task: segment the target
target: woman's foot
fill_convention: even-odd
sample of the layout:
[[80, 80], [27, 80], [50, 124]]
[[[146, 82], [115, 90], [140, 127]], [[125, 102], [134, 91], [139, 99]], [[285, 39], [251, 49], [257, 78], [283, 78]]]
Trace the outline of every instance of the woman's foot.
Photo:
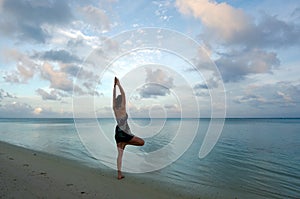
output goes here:
[[121, 171], [118, 171], [118, 180], [120, 180], [124, 178], [126, 177], [124, 176], [123, 176]]

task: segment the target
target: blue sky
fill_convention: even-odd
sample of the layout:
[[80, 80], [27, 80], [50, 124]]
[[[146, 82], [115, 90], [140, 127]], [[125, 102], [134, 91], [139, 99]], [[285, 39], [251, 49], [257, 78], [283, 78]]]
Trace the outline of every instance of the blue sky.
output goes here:
[[[210, 117], [212, 113], [212, 92], [223, 85], [226, 96], [226, 106], [219, 104], [219, 108], [226, 111], [226, 117], [300, 117], [300, 66], [300, 4], [298, 0], [283, 1], [279, 0], [230, 0], [226, 1], [202, 0], [147, 1], [111, 0], [66, 1], [52, 0], [0, 0], [0, 117], [73, 117], [74, 110], [87, 117], [94, 113], [97, 117], [112, 117], [111, 101], [113, 77], [118, 76], [125, 88], [128, 100], [128, 112], [133, 117], [181, 117], [183, 112], [191, 117], [203, 116]], [[118, 47], [133, 43], [137, 44], [140, 38], [129, 36], [126, 32], [150, 27], [175, 32], [164, 40], [170, 41], [168, 48], [182, 47], [182, 53], [177, 54], [159, 49], [139, 49], [127, 52], [117, 59], [105, 70], [97, 65], [92, 71], [88, 66], [96, 51], [102, 52], [102, 56], [112, 56]], [[177, 34], [193, 40], [203, 49], [220, 73], [220, 77], [214, 72], [207, 70], [201, 65], [202, 57], [191, 53], [191, 63], [185, 62], [183, 55], [194, 49], [188, 49], [176, 38]], [[80, 98], [80, 104], [73, 102], [74, 98]], [[120, 37], [125, 40], [124, 44], [118, 43]], [[106, 41], [110, 42], [106, 49]]]

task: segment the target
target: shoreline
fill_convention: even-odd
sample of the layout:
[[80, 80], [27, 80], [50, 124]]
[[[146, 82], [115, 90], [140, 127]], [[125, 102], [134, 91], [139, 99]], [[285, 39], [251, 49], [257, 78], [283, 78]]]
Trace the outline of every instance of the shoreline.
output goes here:
[[188, 195], [177, 192], [160, 183], [150, 182], [146, 180], [138, 180], [130, 174], [125, 174], [125, 178], [121, 180], [117, 180], [116, 175], [116, 171], [104, 171], [100, 168], [92, 168], [79, 164], [78, 162], [53, 155], [24, 148], [0, 141], [0, 194], [0, 198], [121, 198], [143, 198], [147, 199], [162, 198], [191, 198]]

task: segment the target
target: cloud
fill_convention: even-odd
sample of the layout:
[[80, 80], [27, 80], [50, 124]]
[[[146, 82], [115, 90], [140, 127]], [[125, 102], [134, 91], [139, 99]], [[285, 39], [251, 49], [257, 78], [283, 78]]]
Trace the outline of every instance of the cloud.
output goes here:
[[233, 40], [236, 33], [243, 31], [248, 27], [250, 22], [250, 18], [240, 9], [236, 9], [226, 3], [217, 3], [213, 1], [205, 0], [177, 0], [176, 5], [180, 12], [186, 15], [191, 15], [195, 17], [200, 19], [207, 29], [207, 31], [211, 32], [218, 36], [227, 41]]
[[0, 117], [21, 117], [19, 116], [27, 117], [33, 114], [33, 108], [29, 105], [25, 103], [12, 102], [12, 103], [5, 104], [0, 107]]
[[167, 104], [165, 105], [164, 106], [165, 112], [167, 113], [167, 117], [181, 117], [182, 112], [181, 108], [183, 108], [177, 105], [179, 104]]
[[26, 103], [16, 102], [11, 102], [13, 103], [8, 103], [1, 106], [0, 107], [0, 117], [5, 118], [27, 118], [40, 117], [38, 118], [45, 117], [52, 117], [56, 118], [61, 117], [68, 117], [72, 116], [72, 114], [68, 112], [56, 112], [46, 108], [40, 107], [34, 107]]
[[17, 63], [16, 70], [11, 72], [7, 72], [4, 76], [5, 81], [13, 83], [24, 83], [26, 82], [34, 76], [36, 71], [37, 71], [37, 65], [31, 58], [26, 55], [18, 51], [13, 49], [14, 50], [8, 50], [4, 52], [4, 57], [9, 61], [13, 61], [11, 62]]
[[165, 96], [168, 94], [170, 94], [170, 89], [174, 86], [173, 82], [173, 78], [169, 76], [168, 75], [166, 72], [160, 69], [153, 70], [150, 68], [146, 68], [146, 74], [147, 76], [145, 82], [146, 84], [140, 89], [139, 90], [139, 94], [144, 98], [155, 98], [158, 96]]
[[155, 10], [155, 14], [158, 18], [159, 17], [160, 20], [165, 21], [169, 21], [172, 17], [168, 12], [170, 8], [172, 5], [171, 0], [167, 0], [163, 1], [153, 1], [153, 4], [157, 6], [158, 7], [156, 11]]
[[37, 58], [45, 60], [57, 62], [68, 63], [81, 62], [81, 59], [75, 55], [73, 55], [67, 51], [65, 50], [51, 50], [49, 51], [37, 53], [31, 57], [36, 58]]
[[43, 100], [57, 100], [59, 99], [58, 94], [59, 93], [55, 90], [53, 90], [49, 93], [44, 90], [39, 88], [39, 89], [36, 90], [36, 94], [37, 93], [41, 96]]
[[[300, 24], [296, 24], [292, 22], [288, 22], [281, 20], [276, 16], [271, 16], [266, 14], [262, 14], [261, 19], [255, 19], [240, 9], [233, 7], [226, 3], [217, 3], [216, 1], [204, 0], [176, 0], [176, 6], [181, 14], [187, 15], [191, 15], [201, 21], [204, 26], [204, 31], [201, 35], [205, 40], [216, 41], [223, 44], [230, 45], [242, 45], [253, 48], [262, 47], [283, 47], [292, 45], [296, 45], [300, 43], [300, 39], [298, 35], [300, 34]], [[296, 8], [292, 15], [296, 16], [298, 12]]]
[[208, 88], [208, 86], [207, 85], [203, 83], [198, 83], [200, 84], [196, 84], [193, 88], [194, 89], [203, 89], [207, 90]]
[[[59, 100], [63, 97], [69, 96], [73, 91], [73, 78], [81, 79], [84, 83], [81, 87], [75, 86], [74, 91], [81, 94], [98, 95], [100, 97], [101, 93], [91, 90], [96, 88], [87, 85], [93, 85], [90, 83], [99, 81], [99, 76], [91, 71], [86, 70], [80, 65], [81, 61], [77, 56], [71, 54], [65, 50], [53, 50], [42, 52], [38, 52], [30, 56], [25, 54], [24, 53], [14, 49], [4, 49], [1, 54], [4, 60], [9, 64], [14, 64], [16, 65], [15, 69], [3, 71], [3, 78], [6, 82], [13, 83], [29, 83], [28, 81], [32, 79], [36, 76], [38, 76], [42, 79], [46, 80], [50, 82], [49, 86], [53, 92], [48, 93], [39, 89], [35, 92], [45, 100]], [[49, 62], [40, 63], [45, 60], [48, 60]], [[77, 74], [80, 70], [80, 75]]]
[[59, 70], [55, 70], [49, 63], [45, 62], [42, 67], [41, 71], [41, 75], [44, 79], [49, 80], [51, 84], [50, 86], [51, 88], [58, 89], [69, 92], [73, 90], [73, 83], [71, 79], [69, 78], [67, 74]]
[[110, 28], [110, 23], [109, 19], [106, 14], [105, 11], [99, 8], [89, 5], [79, 9], [84, 18], [86, 22], [92, 25], [96, 28], [100, 30], [105, 32], [109, 30]]
[[[78, 73], [81, 69], [79, 66], [70, 64], [66, 64], [68, 65], [62, 65], [61, 68], [62, 71], [74, 77], [76, 77]], [[86, 76], [85, 76], [86, 78], [88, 77]], [[81, 73], [83, 73], [82, 71]]]
[[206, 89], [206, 90], [208, 89], [217, 88], [219, 84], [219, 79], [218, 81], [216, 77], [211, 77], [206, 81], [208, 82], [199, 83], [195, 85], [193, 89]]
[[[226, 3], [218, 3], [213, 0], [176, 0], [176, 6], [181, 14], [191, 16], [202, 21], [203, 28], [201, 33], [201, 38], [205, 44], [213, 50], [213, 46], [217, 45], [217, 49], [221, 49], [222, 53], [215, 50], [215, 62], [225, 82], [236, 82], [244, 80], [247, 77], [254, 74], [271, 73], [276, 68], [280, 67], [280, 59], [274, 51], [279, 48], [295, 46], [300, 44], [300, 24], [295, 20], [284, 21], [277, 16], [273, 16], [263, 13], [258, 17], [254, 18], [242, 10], [234, 7]], [[199, 58], [195, 58], [195, 65], [204, 68], [206, 63]], [[299, 12], [297, 8], [292, 12], [291, 17], [297, 18]], [[199, 94], [204, 93], [199, 91]]]
[[[134, 104], [130, 104], [130, 106], [128, 106], [128, 111], [131, 117], [137, 118], [141, 118], [141, 117], [145, 118], [146, 117], [157, 118], [180, 117], [182, 112], [181, 107], [177, 104], [157, 104], [153, 103], [151, 104], [140, 106], [135, 106]], [[109, 108], [107, 108], [107, 113], [108, 111], [111, 115], [111, 107]]]
[[[235, 97], [234, 102], [241, 104], [247, 104], [254, 107], [270, 107], [274, 108], [274, 104], [277, 108], [281, 107], [286, 108], [288, 107], [293, 109], [299, 106], [300, 98], [300, 82], [290, 82], [284, 81], [282, 82], [278, 82], [273, 84], [259, 85], [251, 85], [244, 91], [244, 95], [239, 96]], [[298, 107], [296, 109], [300, 110]]]
[[146, 98], [156, 98], [158, 96], [165, 96], [170, 93], [169, 89], [161, 85], [153, 84], [146, 84], [148, 85], [144, 85], [142, 89], [141, 88], [140, 93], [141, 97]]
[[[219, 56], [214, 60], [214, 62], [221, 75], [222, 79], [225, 83], [232, 82], [236, 82], [241, 81], [248, 77], [252, 75], [258, 74], [271, 73], [275, 69], [279, 69], [281, 62], [279, 58], [275, 52], [269, 52], [262, 49], [256, 48], [234, 49], [228, 48], [228, 52], [222, 53], [215, 53]], [[214, 71], [211, 78], [205, 83], [196, 84], [194, 89], [204, 89], [208, 86], [204, 84], [207, 84], [212, 88], [216, 88], [221, 80], [218, 80], [219, 75]], [[198, 57], [192, 60], [194, 61], [194, 65], [201, 69], [208, 70], [212, 70], [208, 67], [210, 63], [207, 63]], [[186, 70], [189, 71], [198, 71], [194, 68]]]
[[77, 65], [69, 64], [62, 64], [60, 70], [65, 73], [69, 76], [74, 78], [74, 81], [76, 81], [76, 84], [74, 89], [75, 93], [82, 95], [86, 94], [95, 96], [99, 96], [104, 95], [95, 90], [96, 89], [96, 85], [98, 84], [100, 79], [99, 75], [92, 70], [88, 70], [88, 69], [82, 66], [81, 67]]
[[[57, 43], [62, 44], [60, 43], [66, 44], [69, 49], [72, 49], [72, 52], [80, 51], [82, 53], [80, 54], [91, 53], [89, 52], [94, 48], [99, 48], [99, 47], [102, 43], [102, 37], [99, 37], [99, 33], [96, 33], [96, 35], [90, 34], [85, 34], [87, 28], [84, 26], [86, 25], [83, 21], [79, 21], [76, 23], [79, 23], [78, 27], [70, 28], [59, 28], [55, 29], [55, 32], [56, 38], [54, 38], [54, 42]], [[88, 52], [85, 51], [87, 50]]]
[[87, 68], [82, 67], [78, 65], [68, 64], [62, 64], [61, 67], [61, 71], [73, 77], [75, 77], [82, 80], [86, 80], [85, 81], [84, 83], [88, 83], [95, 82], [99, 81], [100, 78], [99, 75], [95, 74], [95, 72], [88, 70], [87, 69]]
[[13, 36], [21, 40], [31, 40], [44, 43], [50, 36], [45, 29], [43, 25], [61, 25], [69, 23], [73, 17], [71, 10], [66, 1], [55, 0], [51, 1], [40, 1], [18, 0], [3, 0], [1, 6], [2, 4], [2, 11], [0, 15], [2, 19], [0, 23], [0, 32], [5, 35], [9, 37]]
[[38, 107], [34, 109], [33, 113], [36, 115], [40, 115], [43, 110], [42, 108]]
[[[50, 88], [54, 89], [56, 93], [52, 92], [47, 94], [41, 90], [36, 91], [43, 99], [52, 100], [58, 100], [62, 97], [68, 96], [73, 90], [73, 79], [76, 78], [81, 79], [84, 83], [80, 89], [77, 85], [74, 89], [77, 92], [81, 94], [86, 94], [101, 95], [100, 93], [90, 90], [95, 88], [86, 86], [93, 84], [90, 82], [95, 82], [99, 81], [99, 76], [91, 71], [86, 70], [80, 66], [80, 64], [74, 62], [80, 62], [79, 58], [70, 54], [66, 50], [62, 50], [54, 51], [56, 50], [37, 53], [31, 56], [26, 55], [21, 52], [15, 50], [8, 49], [10, 50], [3, 51], [3, 57], [7, 62], [11, 62], [17, 65], [15, 70], [9, 71], [3, 71], [3, 78], [6, 82], [15, 83], [26, 83], [35, 76], [40, 75], [41, 78], [50, 82]], [[39, 63], [44, 60], [49, 60], [49, 62]], [[42, 59], [37, 61], [36, 58]], [[77, 74], [80, 70], [80, 75]], [[58, 61], [60, 63], [55, 63]], [[85, 88], [85, 91], [82, 89]]]
[[1, 88], [0, 89], [0, 101], [4, 99], [5, 98], [16, 98], [16, 97], [8, 92]]
[[263, 14], [260, 21], [257, 25], [253, 24], [248, 30], [242, 33], [239, 33], [233, 43], [243, 43], [249, 47], [269, 47], [274, 48], [291, 46], [300, 44], [300, 37], [299, 39], [300, 31], [300, 24], [296, 24], [292, 22], [288, 22], [281, 20], [276, 16], [272, 16], [265, 14]]
[[300, 7], [296, 7], [292, 13], [291, 16], [297, 18], [295, 19], [300, 19]]
[[284, 104], [291, 105], [295, 105], [299, 106], [300, 98], [300, 84], [299, 82], [295, 82], [281, 81], [283, 82], [279, 82], [276, 84], [273, 92], [275, 92], [275, 89], [277, 89], [277, 93], [276, 91], [278, 98], [276, 99], [280, 99], [283, 100]]
[[218, 87], [219, 85], [220, 80], [219, 80], [215, 77], [211, 77], [205, 82], [203, 82], [195, 84], [193, 88], [194, 91], [196, 96], [208, 96], [209, 94], [210, 89], [213, 89]]
[[146, 82], [148, 82], [160, 84], [166, 87], [167, 88], [172, 88], [174, 86], [173, 83], [173, 78], [169, 76], [168, 75], [166, 72], [160, 69], [153, 70], [150, 68], [146, 68], [146, 75], [147, 73]]
[[267, 102], [267, 100], [263, 97], [259, 95], [253, 94], [247, 94], [249, 95], [242, 96], [238, 96], [235, 98], [235, 102], [240, 104], [245, 103], [252, 105], [255, 107], [260, 107], [260, 105], [268, 103]]
[[289, 94], [281, 92], [282, 91], [277, 91], [277, 95], [281, 97], [282, 97], [283, 100], [287, 103], [292, 103], [293, 101], [293, 100]]
[[[96, 83], [99, 81], [99, 76], [91, 71], [86, 70], [75, 65], [70, 65], [60, 64], [59, 67], [55, 67], [46, 61], [41, 68], [41, 77], [46, 80], [50, 81], [50, 88], [55, 90], [50, 93], [46, 93], [42, 90], [38, 90], [37, 93], [42, 96], [43, 99], [50, 99], [54, 100], [55, 98], [58, 100], [62, 97], [68, 96], [71, 94], [88, 95], [97, 96], [101, 96], [102, 94], [95, 90]], [[74, 87], [73, 80], [77, 80], [76, 84]]]
[[225, 82], [233, 82], [237, 81], [242, 80], [247, 76], [252, 74], [271, 73], [272, 70], [280, 65], [280, 61], [277, 57], [277, 54], [272, 52], [266, 52], [262, 50], [258, 49], [249, 49], [251, 50], [239, 51], [234, 51], [234, 50], [227, 54], [223, 54], [220, 58], [215, 61], [216, 64], [221, 73], [222, 77]]

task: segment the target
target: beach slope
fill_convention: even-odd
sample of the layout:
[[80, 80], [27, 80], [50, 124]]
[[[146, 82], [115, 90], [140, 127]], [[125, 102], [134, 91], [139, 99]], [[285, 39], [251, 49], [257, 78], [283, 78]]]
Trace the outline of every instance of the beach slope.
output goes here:
[[115, 171], [107, 172], [103, 172], [99, 169], [89, 168], [74, 161], [36, 151], [29, 150], [24, 148], [0, 142], [0, 198], [110, 198], [145, 198], [181, 198], [182, 196], [175, 193], [170, 190], [164, 189], [163, 186], [153, 186], [153, 183], [141, 182], [130, 179], [130, 176], [122, 180], [116, 180]]

